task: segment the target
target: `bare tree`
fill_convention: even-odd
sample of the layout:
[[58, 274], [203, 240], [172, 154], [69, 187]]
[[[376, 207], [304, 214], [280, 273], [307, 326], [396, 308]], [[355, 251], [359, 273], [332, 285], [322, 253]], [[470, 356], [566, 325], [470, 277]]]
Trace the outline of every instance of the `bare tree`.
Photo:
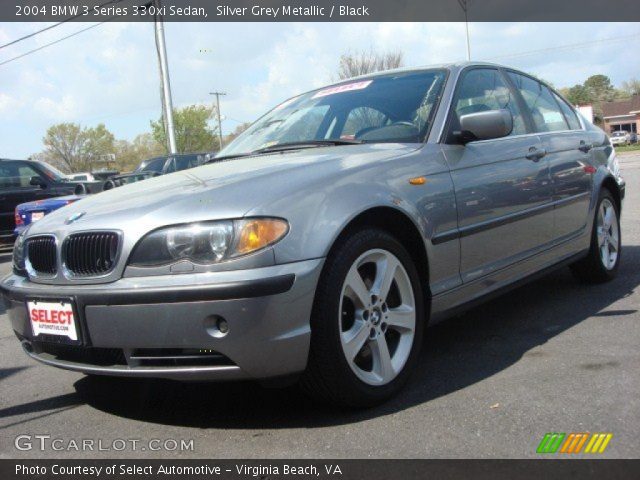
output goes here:
[[636, 79], [637, 78], [633, 78], [628, 81], [624, 81], [622, 84], [622, 91], [625, 96], [629, 96], [640, 95], [640, 80]]
[[404, 54], [400, 51], [393, 51], [382, 53], [371, 51], [351, 52], [341, 55], [338, 68], [338, 77], [340, 80], [375, 72], [397, 68], [404, 65]]

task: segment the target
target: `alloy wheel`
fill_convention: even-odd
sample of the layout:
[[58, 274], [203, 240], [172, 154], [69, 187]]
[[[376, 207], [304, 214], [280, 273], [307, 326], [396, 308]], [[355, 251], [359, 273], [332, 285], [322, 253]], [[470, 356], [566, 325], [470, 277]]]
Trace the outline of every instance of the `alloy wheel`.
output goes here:
[[605, 198], [600, 205], [597, 217], [597, 237], [600, 254], [600, 258], [603, 265], [607, 270], [612, 270], [616, 264], [620, 247], [620, 234], [618, 221], [615, 207], [609, 199]]
[[416, 308], [412, 285], [408, 274], [397, 257], [390, 252], [382, 249], [372, 249], [362, 254], [352, 265], [347, 274], [342, 288], [339, 313], [340, 339], [345, 357], [353, 372], [366, 384], [375, 386], [388, 384], [401, 372], [410, 355], [415, 334], [416, 322]]

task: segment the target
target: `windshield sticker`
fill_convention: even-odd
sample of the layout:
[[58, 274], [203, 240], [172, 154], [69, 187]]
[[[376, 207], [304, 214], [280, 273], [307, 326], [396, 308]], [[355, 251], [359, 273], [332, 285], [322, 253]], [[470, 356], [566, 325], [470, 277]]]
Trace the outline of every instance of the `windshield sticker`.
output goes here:
[[373, 80], [364, 81], [347, 84], [329, 88], [318, 91], [312, 98], [317, 98], [345, 92], [359, 90], [367, 88], [371, 84]]

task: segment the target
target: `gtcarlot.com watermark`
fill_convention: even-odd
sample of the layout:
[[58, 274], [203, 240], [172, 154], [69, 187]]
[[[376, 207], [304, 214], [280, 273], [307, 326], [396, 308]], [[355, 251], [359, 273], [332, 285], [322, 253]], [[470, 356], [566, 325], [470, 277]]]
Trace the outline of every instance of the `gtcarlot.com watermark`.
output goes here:
[[194, 451], [194, 439], [150, 439], [118, 438], [110, 440], [83, 438], [64, 438], [56, 437], [46, 434], [23, 434], [15, 437], [14, 444], [15, 448], [20, 451], [59, 451], [82, 452], [102, 451], [109, 452], [132, 451], [162, 451], [173, 452]]

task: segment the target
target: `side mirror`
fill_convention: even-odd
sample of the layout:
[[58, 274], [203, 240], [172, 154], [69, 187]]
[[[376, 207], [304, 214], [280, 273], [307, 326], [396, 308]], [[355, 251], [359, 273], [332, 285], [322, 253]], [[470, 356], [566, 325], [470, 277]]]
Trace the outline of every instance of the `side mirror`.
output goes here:
[[47, 184], [38, 176], [31, 176], [29, 184], [32, 186], [38, 186], [43, 189], [46, 188]]
[[476, 140], [482, 140], [498, 138], [507, 136], [513, 131], [513, 118], [510, 111], [506, 109], [492, 110], [462, 115], [460, 119], [461, 130], [458, 135], [464, 144]]

